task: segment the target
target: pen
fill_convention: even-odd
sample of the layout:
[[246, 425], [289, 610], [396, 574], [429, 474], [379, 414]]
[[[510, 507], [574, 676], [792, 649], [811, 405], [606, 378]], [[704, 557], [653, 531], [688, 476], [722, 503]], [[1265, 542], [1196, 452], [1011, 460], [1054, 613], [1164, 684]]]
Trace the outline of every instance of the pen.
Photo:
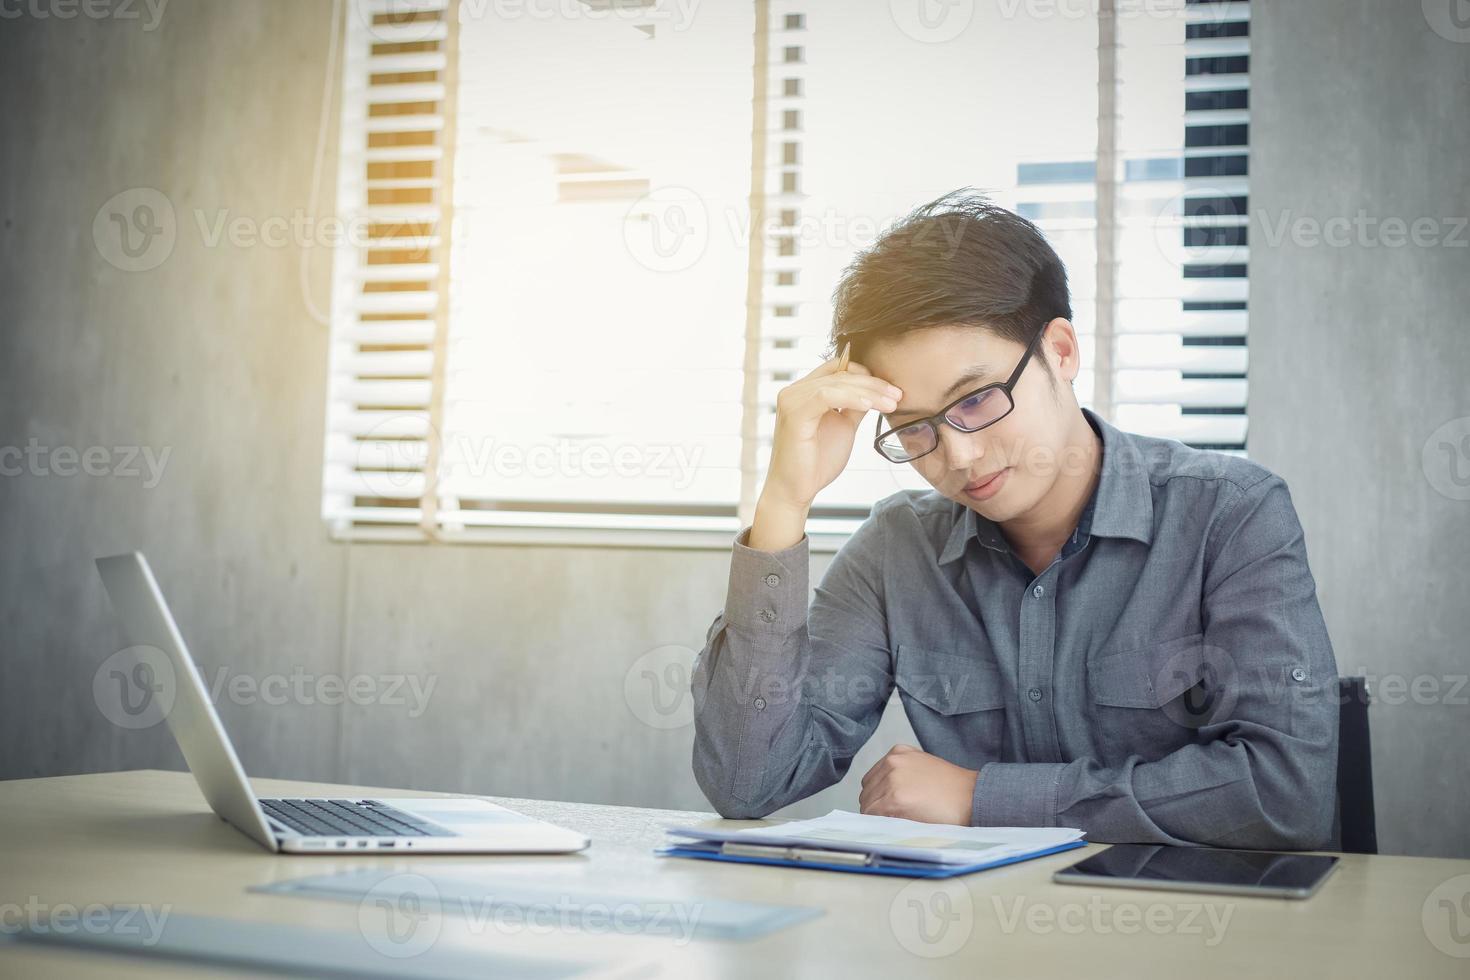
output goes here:
[[[843, 372], [847, 370], [850, 362], [850, 352], [851, 342], [846, 340], [841, 351], [838, 364], [838, 373]], [[844, 412], [842, 408], [835, 409], [840, 414]]]

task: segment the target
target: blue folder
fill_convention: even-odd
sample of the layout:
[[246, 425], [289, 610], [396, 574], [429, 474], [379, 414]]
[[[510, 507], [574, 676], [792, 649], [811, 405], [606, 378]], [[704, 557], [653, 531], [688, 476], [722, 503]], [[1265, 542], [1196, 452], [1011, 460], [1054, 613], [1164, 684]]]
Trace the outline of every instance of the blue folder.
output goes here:
[[[919, 878], [948, 878], [1016, 863], [1085, 846], [1086, 840], [1076, 840], [1035, 852], [972, 864], [947, 865], [885, 857], [870, 856], [872, 863], [864, 865], [824, 861], [815, 858], [791, 859], [728, 854], [721, 852], [719, 843], [701, 846], [694, 843], [666, 846], [655, 849], [656, 855], [743, 863], [762, 864], [800, 868]], [[843, 851], [833, 853], [850, 855], [855, 852]], [[802, 848], [804, 852], [809, 853], [814, 849]]]

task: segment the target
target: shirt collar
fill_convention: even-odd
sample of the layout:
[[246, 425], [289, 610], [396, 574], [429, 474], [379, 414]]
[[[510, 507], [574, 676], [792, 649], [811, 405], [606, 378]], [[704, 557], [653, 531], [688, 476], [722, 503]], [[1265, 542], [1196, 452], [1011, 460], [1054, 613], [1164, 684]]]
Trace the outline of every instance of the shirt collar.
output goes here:
[[[1091, 510], [1090, 536], [1130, 538], [1149, 544], [1152, 539], [1153, 517], [1152, 494], [1144, 456], [1134, 436], [1115, 427], [1084, 406], [1081, 410], [1101, 439], [1103, 451], [1100, 479], [1088, 506]], [[955, 522], [939, 558], [942, 565], [962, 556], [971, 538], [994, 550], [1009, 553], [1011, 549], [999, 526], [967, 506], [955, 503], [964, 512]]]

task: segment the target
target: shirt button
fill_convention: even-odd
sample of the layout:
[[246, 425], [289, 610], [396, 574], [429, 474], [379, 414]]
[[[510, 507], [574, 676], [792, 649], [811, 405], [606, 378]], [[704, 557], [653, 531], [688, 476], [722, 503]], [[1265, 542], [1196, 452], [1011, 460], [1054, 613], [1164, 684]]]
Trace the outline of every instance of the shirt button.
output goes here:
[[1300, 682], [1305, 680], [1307, 676], [1305, 669], [1299, 666], [1294, 668], [1293, 668], [1290, 675], [1294, 681]]
[[764, 577], [764, 581], [768, 586], [773, 587], [777, 586], [780, 582], [780, 579], [778, 575], [774, 573], [770, 573]]
[[1039, 584], [1033, 588], [1033, 596], [1039, 599], [1043, 596], [1045, 589]]
[[756, 710], [763, 711], [766, 707], [766, 703], [765, 699], [761, 697], [757, 697], [753, 703]]
[[775, 621], [776, 615], [774, 611], [770, 609], [762, 609], [759, 614], [760, 618], [765, 622], [769, 623]]
[[1034, 687], [1029, 689], [1028, 694], [1029, 698], [1033, 701], [1040, 701], [1043, 695], [1041, 689]]

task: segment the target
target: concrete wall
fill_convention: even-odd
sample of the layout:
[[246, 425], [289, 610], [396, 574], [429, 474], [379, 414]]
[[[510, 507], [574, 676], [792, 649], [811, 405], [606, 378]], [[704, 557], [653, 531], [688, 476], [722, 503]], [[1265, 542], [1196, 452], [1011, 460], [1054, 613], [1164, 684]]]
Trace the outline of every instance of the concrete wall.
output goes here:
[[[153, 31], [140, 20], [25, 15], [0, 21], [0, 73], [7, 96], [0, 147], [0, 263], [6, 283], [0, 293], [0, 445], [109, 449], [108, 476], [56, 475], [71, 468], [51, 456], [20, 476], [0, 477], [0, 643], [0, 775], [15, 777], [182, 762], [163, 727], [129, 733], [111, 725], [92, 701], [93, 674], [121, 644], [91, 558], [136, 547], [149, 552], [181, 622], [206, 664], [282, 661], [321, 673], [338, 665], [346, 572], [345, 554], [324, 544], [314, 500], [319, 494], [325, 333], [304, 314], [294, 249], [205, 247], [191, 215], [195, 207], [263, 218], [306, 206], [327, 23], [324, 6], [279, 4], [170, 4]], [[249, 765], [325, 778], [337, 772], [338, 719], [314, 710], [243, 711], [221, 706]], [[135, 187], [157, 188], [176, 209], [177, 241], [166, 261], [149, 271], [126, 272], [105, 260], [93, 237], [93, 218], [113, 194]], [[165, 462], [161, 480], [126, 475], [128, 447], [143, 447]]]
[[[1379, 702], [1372, 711], [1381, 846], [1388, 852], [1470, 855], [1470, 792], [1465, 751], [1470, 732], [1470, 528], [1470, 443], [1458, 444], [1470, 431], [1470, 232], [1464, 224], [1470, 213], [1470, 30], [1453, 32], [1446, 1], [1441, 16], [1417, 0], [1280, 0], [1252, 5], [1250, 454], [1286, 477], [1306, 532], [1310, 557], [1341, 671], [1368, 674]], [[1416, 244], [1388, 219], [1423, 223]]]
[[[328, 28], [327, 3], [169, 3], [154, 30], [138, 21], [22, 17], [0, 23], [0, 270], [0, 447], [107, 447], [110, 469], [126, 461], [114, 446], [169, 453], [161, 478], [56, 474], [66, 457], [43, 456], [53, 472], [0, 479], [0, 778], [182, 764], [162, 726], [134, 732], [108, 722], [91, 694], [98, 667], [122, 645], [90, 559], [132, 547], [146, 550], [210, 683], [227, 671], [219, 709], [252, 774], [671, 807], [706, 807], [689, 771], [690, 726], [661, 729], [653, 695], [667, 708], [677, 691], [651, 689], [636, 672], [644, 653], [669, 644], [697, 649], [723, 596], [728, 555], [711, 551], [331, 544], [317, 519], [326, 345], [297, 284], [301, 248], [208, 246], [195, 212], [261, 221], [307, 209]], [[1255, 248], [1252, 353], [1252, 450], [1288, 476], [1301, 509], [1339, 658], [1388, 669], [1464, 673], [1465, 609], [1447, 601], [1463, 589], [1466, 505], [1427, 491], [1417, 456], [1432, 422], [1465, 415], [1464, 261], [1454, 255]], [[1361, 13], [1338, 30], [1338, 4], [1256, 4], [1258, 58], [1293, 91], [1257, 102], [1257, 199], [1334, 214], [1366, 198], [1346, 171], [1383, 176], [1370, 204], [1408, 214], [1464, 213], [1465, 105], [1466, 48], [1429, 35], [1406, 1], [1398, 19]], [[1470, 854], [1456, 814], [1465, 812], [1464, 767], [1444, 741], [1465, 734], [1466, 709], [1377, 710], [1384, 843], [1399, 851]], [[175, 209], [177, 238], [166, 261], [147, 271], [122, 271], [94, 243], [93, 219], [112, 195], [137, 186], [160, 190]], [[228, 680], [405, 675], [433, 688], [421, 713], [405, 688], [399, 705], [266, 704], [259, 694], [230, 697]], [[1386, 366], [1402, 368], [1394, 406], [1422, 403], [1394, 427], [1351, 407], [1341, 375], [1379, 381]], [[797, 814], [856, 804], [856, 778], [908, 728], [892, 710], [844, 784], [790, 810]], [[1311, 79], [1333, 77], [1332, 117], [1359, 136], [1326, 132]], [[326, 253], [308, 248], [314, 302], [327, 300]], [[1344, 79], [1344, 53], [1402, 78]], [[1394, 461], [1388, 484], [1344, 494], [1344, 485], [1371, 487], [1373, 462]], [[1368, 139], [1391, 125], [1396, 140]]]

